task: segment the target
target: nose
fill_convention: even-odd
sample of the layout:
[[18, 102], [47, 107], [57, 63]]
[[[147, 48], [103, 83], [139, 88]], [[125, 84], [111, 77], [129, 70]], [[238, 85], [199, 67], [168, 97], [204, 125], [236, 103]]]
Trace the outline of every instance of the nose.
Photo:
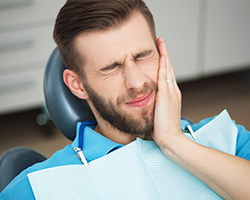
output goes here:
[[146, 77], [143, 73], [140, 67], [135, 64], [137, 63], [134, 62], [130, 62], [132, 63], [127, 64], [125, 72], [125, 77], [126, 87], [129, 89], [142, 89], [146, 81]]

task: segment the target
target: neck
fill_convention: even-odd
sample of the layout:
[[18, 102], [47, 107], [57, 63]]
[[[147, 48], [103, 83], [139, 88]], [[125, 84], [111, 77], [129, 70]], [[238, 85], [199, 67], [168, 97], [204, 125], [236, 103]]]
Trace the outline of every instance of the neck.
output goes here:
[[134, 135], [124, 132], [121, 131], [111, 125], [106, 121], [102, 119], [97, 119], [98, 125], [96, 126], [95, 131], [109, 139], [117, 143], [125, 145], [130, 143], [134, 141], [138, 137], [145, 140], [152, 140], [152, 139], [151, 135]]

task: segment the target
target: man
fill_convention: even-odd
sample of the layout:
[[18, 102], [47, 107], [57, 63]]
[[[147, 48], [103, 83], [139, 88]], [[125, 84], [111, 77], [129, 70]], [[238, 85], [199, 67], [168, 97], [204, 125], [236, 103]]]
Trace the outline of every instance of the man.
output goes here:
[[[139, 0], [68, 0], [58, 15], [54, 31], [54, 38], [67, 68], [64, 72], [63, 77], [65, 83], [74, 95], [82, 99], [86, 99], [96, 118], [97, 124], [88, 136], [84, 133], [85, 140], [94, 135], [99, 139], [94, 142], [105, 141], [97, 148], [110, 153], [124, 145], [131, 144], [138, 137], [144, 140], [154, 140], [164, 155], [198, 178], [225, 199], [249, 199], [250, 155], [249, 149], [250, 145], [250, 134], [241, 127], [237, 125], [238, 131], [236, 150], [236, 156], [199, 144], [183, 134], [181, 118], [181, 94], [176, 82], [172, 66], [163, 39], [156, 37], [153, 17], [143, 1]], [[47, 161], [27, 170], [14, 180], [2, 193], [3, 199], [34, 199], [37, 194], [33, 193], [36, 186], [28, 174], [44, 169], [73, 164], [79, 164], [79, 160], [73, 151], [70, 145], [63, 150], [57, 153]], [[88, 161], [97, 160], [104, 155], [87, 152], [94, 147], [96, 143], [88, 143], [90, 149], [82, 150]], [[194, 127], [196, 130], [207, 123], [210, 119], [202, 122]], [[114, 142], [112, 148], [107, 148], [105, 142]], [[79, 154], [80, 158], [84, 160], [83, 154]]]

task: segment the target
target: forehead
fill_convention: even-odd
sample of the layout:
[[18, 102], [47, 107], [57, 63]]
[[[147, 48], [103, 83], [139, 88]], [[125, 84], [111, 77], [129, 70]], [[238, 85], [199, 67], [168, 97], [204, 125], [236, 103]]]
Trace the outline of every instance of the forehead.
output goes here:
[[151, 34], [149, 27], [144, 17], [139, 13], [135, 13], [132, 17], [120, 26], [120, 27], [112, 29], [101, 31], [96, 31], [92, 32], [84, 33], [78, 36], [75, 41], [75, 46], [78, 53], [83, 58], [85, 63], [84, 70], [95, 70], [102, 67], [107, 64], [111, 62], [123, 60], [130, 57], [135, 54], [139, 53], [140, 51], [144, 51], [150, 49], [156, 49], [153, 37]]

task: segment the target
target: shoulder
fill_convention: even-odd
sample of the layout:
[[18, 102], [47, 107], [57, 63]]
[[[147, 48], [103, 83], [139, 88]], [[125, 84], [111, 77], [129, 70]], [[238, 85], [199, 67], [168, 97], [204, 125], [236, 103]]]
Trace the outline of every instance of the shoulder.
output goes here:
[[50, 168], [64, 165], [75, 164], [79, 164], [81, 163], [78, 158], [74, 150], [71, 145], [67, 145], [64, 149], [58, 151], [54, 154], [48, 159], [41, 163], [36, 164], [26, 170], [27, 173], [32, 173], [32, 172], [48, 168]]
[[244, 126], [236, 124], [236, 126], [238, 130], [237, 144], [236, 155], [240, 157], [245, 159], [250, 160], [250, 132], [246, 130]]
[[12, 199], [10, 200], [19, 199], [35, 199], [33, 193], [31, 186], [29, 181], [28, 174], [41, 170], [49, 168], [51, 168], [64, 165], [75, 164], [79, 164], [80, 162], [71, 145], [67, 145], [64, 149], [58, 151], [50, 158], [44, 161], [45, 162], [38, 163], [28, 168], [22, 172], [4, 189], [0, 195], [0, 200], [4, 199], [5, 200]]
[[[233, 119], [232, 121], [235, 125], [238, 131], [236, 145], [236, 156], [238, 156], [245, 159], [250, 160], [250, 132], [246, 130], [244, 126], [237, 124], [236, 123]], [[217, 116], [213, 116], [215, 117], [207, 118], [202, 120], [198, 123], [192, 125], [193, 130], [195, 131], [202, 127], [214, 119]]]

